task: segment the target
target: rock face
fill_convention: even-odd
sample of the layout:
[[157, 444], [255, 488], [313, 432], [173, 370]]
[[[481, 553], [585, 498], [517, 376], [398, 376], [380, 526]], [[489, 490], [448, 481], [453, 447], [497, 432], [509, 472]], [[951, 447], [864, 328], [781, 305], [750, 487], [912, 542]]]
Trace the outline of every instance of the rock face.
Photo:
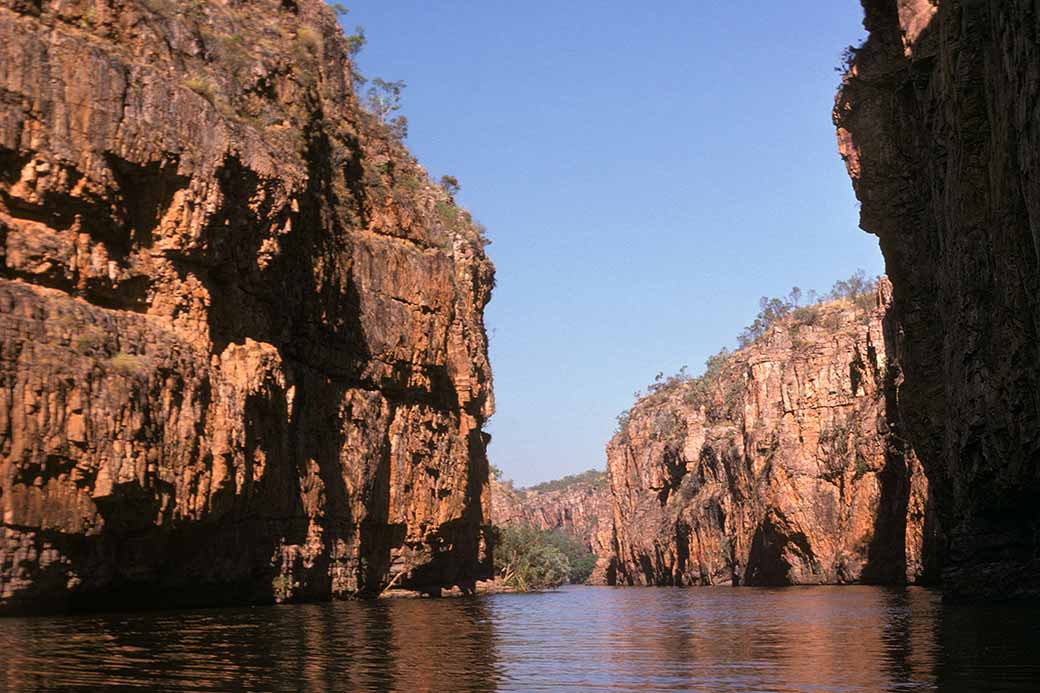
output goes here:
[[605, 573], [609, 560], [613, 516], [609, 489], [604, 473], [601, 478], [568, 483], [559, 488], [544, 489], [514, 489], [511, 485], [492, 480], [492, 520], [495, 525], [525, 525], [544, 530], [560, 529], [580, 539], [599, 560], [589, 582], [600, 583], [607, 581]]
[[726, 584], [769, 585], [861, 582], [896, 583], [928, 579], [934, 571], [930, 549], [936, 528], [929, 512], [928, 487], [912, 449], [902, 440], [894, 396], [898, 372], [888, 359], [889, 341], [882, 322], [890, 286], [882, 279], [876, 309], [841, 300], [801, 309], [773, 326], [759, 341], [729, 356], [701, 380], [669, 380], [637, 402], [606, 449], [613, 500], [613, 557], [606, 576], [615, 584], [697, 585]]
[[377, 593], [390, 582], [419, 591], [470, 585], [491, 572], [483, 534], [489, 507], [483, 422], [493, 409], [482, 312], [494, 281], [479, 229], [425, 173], [383, 123], [358, 107], [347, 43], [330, 9], [316, 0], [233, 2], [0, 0], [0, 612], [86, 607], [302, 600]]
[[864, 0], [869, 40], [854, 53], [834, 111], [840, 149], [862, 205], [861, 227], [878, 236], [895, 292], [891, 313], [897, 356], [906, 377], [899, 394], [912, 440], [926, 470], [948, 539], [942, 582], [954, 597], [1040, 595], [1040, 341], [1040, 271], [1040, 24], [1035, 3], [1000, 0]]

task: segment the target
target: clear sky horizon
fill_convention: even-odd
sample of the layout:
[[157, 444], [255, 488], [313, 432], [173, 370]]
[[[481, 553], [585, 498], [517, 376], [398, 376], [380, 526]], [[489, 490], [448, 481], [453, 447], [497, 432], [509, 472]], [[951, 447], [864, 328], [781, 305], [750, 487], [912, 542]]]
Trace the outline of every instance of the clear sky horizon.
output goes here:
[[458, 198], [488, 229], [498, 282], [486, 315], [498, 411], [489, 422], [491, 462], [522, 486], [606, 465], [604, 447], [615, 429], [615, 418], [658, 373], [672, 374], [687, 364], [692, 374], [754, 318], [760, 296], [784, 295], [794, 285], [823, 292], [861, 267], [872, 275], [884, 272], [877, 240], [858, 229], [858, 208], [836, 146], [830, 114], [840, 77], [834, 70], [844, 47], [863, 38], [862, 12], [856, 0], [761, 2], [658, 2], [651, 8], [631, 2], [516, 3], [356, 0], [342, 24], [364, 26], [368, 42], [357, 61], [363, 75], [406, 82], [401, 111], [409, 120], [408, 146], [435, 179], [450, 173], [462, 183]]

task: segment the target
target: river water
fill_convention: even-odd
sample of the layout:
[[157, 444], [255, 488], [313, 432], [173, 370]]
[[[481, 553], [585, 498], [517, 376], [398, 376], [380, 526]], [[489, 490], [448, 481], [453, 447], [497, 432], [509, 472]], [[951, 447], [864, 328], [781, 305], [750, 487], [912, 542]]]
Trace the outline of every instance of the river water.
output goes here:
[[1040, 607], [1002, 606], [974, 607], [944, 605], [935, 591], [865, 587], [729, 588], [617, 588], [569, 587], [558, 592], [434, 600], [405, 599], [290, 606], [0, 619], [0, 691], [112, 686], [186, 690], [385, 691], [927, 691], [931, 690], [1002, 691], [1040, 690]]

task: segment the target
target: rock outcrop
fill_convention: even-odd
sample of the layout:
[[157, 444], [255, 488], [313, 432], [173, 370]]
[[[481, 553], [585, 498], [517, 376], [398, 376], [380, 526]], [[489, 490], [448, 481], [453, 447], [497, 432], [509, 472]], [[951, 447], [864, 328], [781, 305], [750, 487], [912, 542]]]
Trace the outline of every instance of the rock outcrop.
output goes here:
[[697, 380], [674, 378], [657, 385], [628, 412], [606, 450], [613, 501], [613, 555], [607, 578], [617, 584], [696, 585], [729, 584], [756, 585], [923, 581], [935, 572], [930, 551], [937, 528], [929, 511], [929, 489], [912, 449], [903, 440], [894, 396], [898, 371], [889, 360], [889, 339], [882, 325], [890, 288], [882, 279], [874, 307], [845, 299], [803, 308], [776, 323], [754, 344], [716, 360], [713, 369]]
[[492, 480], [492, 520], [495, 525], [504, 526], [512, 525], [533, 527], [544, 530], [561, 530], [581, 540], [598, 561], [589, 582], [602, 583], [606, 581], [605, 571], [609, 563], [610, 546], [613, 516], [609, 489], [605, 472], [595, 476], [586, 472], [579, 478], [566, 478], [564, 482], [527, 489], [514, 489], [511, 483]]
[[1040, 68], [1040, 20], [1035, 3], [1000, 0], [864, 0], [867, 43], [853, 51], [834, 112], [840, 148], [861, 204], [861, 228], [878, 236], [895, 292], [890, 317], [905, 381], [898, 392], [910, 436], [926, 471], [947, 537], [943, 582], [950, 596], [1040, 596], [1040, 363]]
[[452, 585], [467, 586], [491, 573], [484, 536], [489, 506], [484, 421], [493, 408], [482, 312], [494, 282], [479, 228], [410, 156], [388, 126], [358, 106], [348, 44], [329, 8], [317, 0], [180, 2], [176, 0], [0, 0], [0, 611], [322, 599], [379, 593], [387, 584], [430, 592]]

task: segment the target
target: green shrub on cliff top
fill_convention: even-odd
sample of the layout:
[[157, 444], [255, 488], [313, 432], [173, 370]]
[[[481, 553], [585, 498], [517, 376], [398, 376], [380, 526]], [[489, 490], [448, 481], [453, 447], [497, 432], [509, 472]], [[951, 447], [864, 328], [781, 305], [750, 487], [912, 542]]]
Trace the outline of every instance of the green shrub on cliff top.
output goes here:
[[[730, 415], [739, 403], [743, 385], [739, 378], [729, 378], [723, 389], [719, 388], [724, 368], [734, 354], [725, 348], [708, 358], [702, 375], [695, 377], [688, 376], [685, 365], [676, 375], [665, 377], [663, 373], [658, 373], [645, 396], [640, 392], [634, 393], [638, 401], [654, 402], [663, 400], [663, 396], [681, 387], [683, 401], [692, 406], [707, 405], [709, 417], [716, 419]], [[793, 287], [785, 298], [762, 297], [759, 302], [759, 314], [737, 337], [739, 348], [744, 349], [757, 342], [775, 325], [786, 318], [793, 319], [792, 334], [797, 334], [797, 327], [819, 325], [827, 329], [839, 329], [843, 320], [841, 311], [824, 311], [818, 302], [819, 298], [815, 291], [804, 292], [798, 287]], [[861, 268], [847, 278], [836, 281], [829, 292], [822, 297], [822, 301], [848, 301], [862, 313], [869, 313], [876, 305], [875, 295], [878, 277], [868, 277]], [[632, 417], [632, 410], [624, 410], [617, 418], [616, 434], [624, 434]], [[808, 302], [802, 306], [803, 298]]]
[[799, 306], [802, 293], [799, 287], [793, 287], [787, 298], [777, 298], [761, 297], [759, 302], [760, 310], [754, 321], [743, 330], [737, 338], [740, 348], [746, 348], [758, 340], [775, 324], [784, 318]]
[[[765, 335], [772, 326], [791, 314], [798, 323], [814, 325], [819, 316], [819, 310], [816, 304], [816, 294], [813, 290], [807, 294], [809, 305], [801, 306], [802, 290], [794, 286], [786, 298], [764, 297], [760, 298], [760, 310], [754, 321], [744, 329], [737, 339], [740, 348], [746, 348]], [[847, 278], [836, 281], [830, 291], [822, 298], [826, 301], [848, 300], [864, 313], [873, 309], [875, 305], [874, 295], [877, 287], [877, 277], [868, 278], [864, 270], [860, 269]]]

